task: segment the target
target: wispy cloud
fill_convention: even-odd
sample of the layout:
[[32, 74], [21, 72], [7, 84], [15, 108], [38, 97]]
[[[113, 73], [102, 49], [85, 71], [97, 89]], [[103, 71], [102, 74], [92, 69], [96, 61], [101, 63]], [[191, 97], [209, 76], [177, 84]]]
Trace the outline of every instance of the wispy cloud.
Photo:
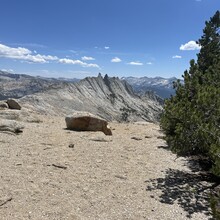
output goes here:
[[88, 61], [95, 60], [95, 58], [91, 57], [84, 56], [80, 58], [84, 61]]
[[69, 52], [76, 54], [79, 53], [77, 51], [73, 50], [69, 50]]
[[14, 73], [14, 70], [12, 69], [1, 69], [1, 71], [12, 73]]
[[181, 59], [183, 57], [179, 55], [176, 55], [171, 57], [174, 59]]
[[105, 47], [103, 48], [107, 50], [111, 48], [109, 46], [105, 46]]
[[138, 61], [133, 61], [126, 64], [132, 65], [141, 66], [144, 64]]
[[154, 63], [151, 62], [147, 62], [147, 65], [152, 65]]
[[114, 57], [111, 61], [111, 62], [116, 63], [118, 63], [122, 61], [120, 58], [116, 57]]
[[16, 46], [25, 47], [40, 48], [47, 48], [47, 46], [41, 44], [35, 43], [13, 43], [9, 45]]
[[[11, 59], [24, 61], [30, 63], [48, 63], [51, 61], [55, 61], [59, 63], [68, 64], [79, 65], [83, 67], [89, 67], [100, 68], [98, 64], [91, 63], [87, 63], [80, 60], [76, 60], [64, 58], [61, 59], [56, 56], [46, 55], [37, 54], [37, 53], [34, 49], [33, 53], [32, 51], [28, 49], [23, 47], [19, 47], [15, 48], [0, 44], [0, 57], [8, 58]], [[86, 61], [93, 60], [95, 59], [92, 57], [88, 57], [84, 56], [83, 58], [82, 56], [82, 60], [88, 60]]]
[[201, 46], [194, 41], [189, 41], [188, 43], [184, 44], [183, 43], [180, 47], [180, 50], [200, 50], [201, 48]]
[[100, 68], [99, 65], [90, 63], [83, 62], [80, 60], [75, 60], [64, 58], [63, 59], [59, 59], [59, 63], [67, 64], [78, 65], [79, 65], [83, 67], [91, 67]]
[[32, 51], [28, 49], [23, 47], [19, 47], [15, 48], [11, 47], [1, 44], [0, 45], [0, 57], [3, 57], [13, 59], [21, 60], [33, 63], [47, 63], [48, 61], [57, 60], [58, 60], [58, 57], [49, 55], [43, 55], [39, 54], [33, 55], [33, 53]]

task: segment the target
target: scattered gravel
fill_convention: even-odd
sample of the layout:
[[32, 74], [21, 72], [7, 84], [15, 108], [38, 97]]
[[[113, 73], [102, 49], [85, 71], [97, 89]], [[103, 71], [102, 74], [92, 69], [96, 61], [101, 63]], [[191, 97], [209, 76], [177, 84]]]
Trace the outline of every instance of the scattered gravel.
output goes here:
[[14, 136], [6, 133], [0, 133], [0, 215], [2, 220], [27, 219], [42, 220], [46, 219], [50, 220], [103, 219], [119, 220], [130, 219], [139, 220], [144, 219], [155, 220], [210, 219], [210, 210], [208, 204], [208, 192], [206, 188], [209, 184], [201, 180], [197, 174], [189, 170], [186, 159], [180, 158], [168, 151], [164, 142], [161, 137], [158, 125], [147, 123], [121, 124], [115, 123], [110, 123], [114, 136], [106, 137], [102, 132], [76, 132], [66, 130], [64, 118], [56, 117], [45, 117], [41, 116], [39, 123], [25, 123], [25, 128], [22, 134]]

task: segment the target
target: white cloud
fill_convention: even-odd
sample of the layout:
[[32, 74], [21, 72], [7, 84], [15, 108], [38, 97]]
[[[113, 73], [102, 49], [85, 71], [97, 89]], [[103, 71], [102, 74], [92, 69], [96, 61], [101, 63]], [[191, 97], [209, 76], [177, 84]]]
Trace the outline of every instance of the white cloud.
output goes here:
[[31, 51], [27, 49], [22, 47], [14, 48], [6, 46], [7, 45], [0, 44], [0, 56], [3, 56], [11, 58], [23, 56], [25, 56], [32, 53]]
[[95, 60], [95, 58], [91, 57], [84, 56], [80, 58], [84, 61], [88, 61]]
[[185, 44], [180, 46], [180, 50], [200, 50], [201, 48], [201, 46], [194, 41], [189, 41], [189, 42]]
[[138, 61], [133, 61], [128, 63], [130, 65], [135, 65], [140, 66], [144, 64]]
[[92, 64], [86, 64], [86, 67], [90, 67], [99, 68], [100, 69], [99, 65], [98, 64], [94, 64], [90, 63]]
[[74, 50], [69, 50], [69, 52], [76, 54], [78, 52]]
[[111, 62], [116, 63], [118, 63], [122, 61], [120, 58], [116, 57], [114, 57], [111, 61]]
[[12, 69], [1, 69], [1, 71], [5, 72], [14, 73], [14, 70]]
[[103, 47], [107, 50], [111, 48], [108, 46]]
[[16, 59], [25, 61], [33, 63], [46, 63], [49, 62], [47, 61], [58, 60], [58, 57], [49, 55], [39, 55], [41, 54], [31, 55], [34, 54], [30, 50], [26, 48], [20, 47], [15, 48], [6, 46], [7, 45], [0, 44], [0, 57], [3, 57], [12, 59]]
[[154, 63], [151, 62], [147, 62], [147, 65], [152, 65]]
[[59, 63], [67, 64], [78, 65], [82, 66], [83, 67], [90, 67], [101, 68], [96, 64], [90, 64], [83, 62], [79, 60], [75, 60], [63, 58], [64, 59], [59, 59]]
[[171, 57], [174, 59], [181, 59], [183, 57], [179, 55], [176, 55]]
[[58, 60], [58, 57], [56, 56], [47, 55], [43, 55], [37, 54], [36, 56], [40, 57], [46, 60], [53, 61]]

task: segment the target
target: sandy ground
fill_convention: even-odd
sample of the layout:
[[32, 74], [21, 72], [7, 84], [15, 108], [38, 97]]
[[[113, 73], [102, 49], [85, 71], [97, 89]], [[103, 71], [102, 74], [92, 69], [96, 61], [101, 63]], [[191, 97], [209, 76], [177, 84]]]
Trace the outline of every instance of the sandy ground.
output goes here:
[[9, 133], [0, 133], [0, 220], [36, 219], [61, 220], [69, 219], [74, 220], [83, 219], [147, 219], [151, 220], [182, 219], [210, 219], [210, 211], [208, 207], [208, 193], [205, 189], [207, 184], [200, 180], [196, 174], [189, 170], [186, 159], [178, 158], [166, 149], [165, 144], [161, 137], [159, 126], [149, 123], [141, 123], [125, 124], [111, 123], [110, 125], [113, 130], [113, 136], [106, 136], [100, 132], [77, 132], [65, 130], [65, 118], [55, 117], [41, 117], [42, 123], [24, 123], [25, 127], [24, 132], [19, 135], [13, 135]]

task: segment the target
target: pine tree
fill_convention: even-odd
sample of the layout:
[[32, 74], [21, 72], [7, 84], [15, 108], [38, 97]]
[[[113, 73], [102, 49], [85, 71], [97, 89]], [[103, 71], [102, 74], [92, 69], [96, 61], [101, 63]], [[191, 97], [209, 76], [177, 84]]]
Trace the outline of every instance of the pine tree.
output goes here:
[[177, 81], [173, 84], [177, 94], [166, 101], [163, 115], [161, 119], [161, 126], [166, 136], [167, 143], [173, 151], [180, 155], [194, 155], [192, 154], [207, 156], [213, 165], [212, 170], [215, 175], [220, 176], [220, 32], [220, 13], [218, 10], [213, 17], [205, 23], [205, 27], [203, 31], [203, 35], [197, 42], [201, 47], [197, 62], [191, 59], [189, 71], [185, 71], [183, 76], [184, 80], [184, 85]]
[[220, 13], [218, 10], [213, 17], [208, 21], [205, 22], [206, 25], [203, 31], [203, 35], [197, 42], [201, 47], [200, 53], [198, 55], [198, 62], [199, 68], [202, 72], [204, 74], [207, 69], [212, 66], [217, 62], [218, 62], [220, 53]]
[[[218, 177], [220, 177], [220, 13], [218, 10], [213, 17], [205, 23], [205, 27], [203, 31], [203, 36], [196, 42], [202, 47], [198, 55], [197, 63], [193, 60], [190, 61], [190, 66], [189, 71], [185, 71], [183, 76], [184, 80], [184, 84], [182, 84], [178, 81], [174, 83], [174, 87], [176, 90], [176, 95], [165, 101], [164, 112], [161, 119], [161, 126], [166, 136], [166, 140], [171, 149], [179, 155], [201, 155], [206, 157], [212, 165], [211, 172]], [[211, 197], [211, 205], [214, 217], [220, 220], [220, 210], [219, 206], [220, 202], [220, 190], [217, 190], [214, 196]]]

